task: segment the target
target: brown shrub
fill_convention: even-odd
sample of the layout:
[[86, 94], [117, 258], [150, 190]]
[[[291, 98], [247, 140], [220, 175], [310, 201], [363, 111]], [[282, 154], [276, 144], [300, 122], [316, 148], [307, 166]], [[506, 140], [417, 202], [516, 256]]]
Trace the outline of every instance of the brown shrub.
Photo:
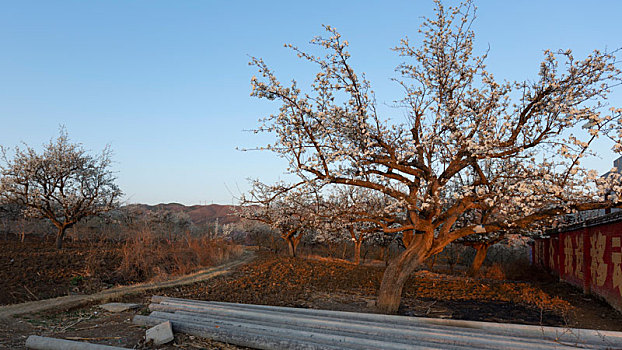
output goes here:
[[143, 228], [132, 238], [128, 239], [121, 249], [121, 263], [118, 270], [123, 279], [139, 281], [144, 281], [154, 279], [162, 279], [168, 276], [185, 274], [195, 271], [200, 268], [219, 264], [233, 257], [239, 256], [243, 251], [241, 247], [221, 240], [187, 236], [175, 241], [160, 239], [156, 238], [152, 231]]
[[91, 243], [88, 250], [84, 254], [84, 277], [98, 277], [101, 279], [107, 279], [118, 264], [119, 260], [119, 252], [117, 247], [103, 244], [95, 244]]

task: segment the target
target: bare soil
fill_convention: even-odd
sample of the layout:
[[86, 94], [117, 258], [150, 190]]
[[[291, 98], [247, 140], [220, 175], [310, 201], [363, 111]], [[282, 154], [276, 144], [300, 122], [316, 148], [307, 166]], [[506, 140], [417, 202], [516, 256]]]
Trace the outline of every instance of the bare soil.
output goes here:
[[65, 242], [63, 250], [57, 250], [52, 243], [36, 239], [21, 242], [9, 239], [0, 241], [0, 287], [2, 291], [0, 295], [0, 305], [12, 304], [74, 294], [89, 294], [119, 284], [130, 284], [144, 281], [128, 279], [117, 272], [121, 260], [120, 251], [121, 245], [112, 243]]
[[[376, 294], [384, 267], [380, 262], [359, 266], [346, 262], [313, 257], [292, 258], [262, 252], [252, 262], [238, 267], [230, 274], [194, 284], [167, 288], [124, 297], [118, 300], [140, 302], [143, 308], [119, 314], [108, 313], [94, 306], [75, 310], [51, 312], [0, 320], [0, 348], [22, 348], [27, 336], [33, 334], [86, 341], [132, 348], [148, 348], [143, 342], [144, 328], [131, 325], [131, 318], [138, 313], [146, 314], [151, 295], [155, 294], [194, 299], [363, 312], [373, 312]], [[533, 277], [528, 281], [512, 281], [465, 277], [461, 273], [449, 274], [438, 271], [419, 270], [407, 283], [399, 313], [405, 315], [582, 328], [622, 331], [622, 315], [600, 300], [583, 294], [569, 285], [558, 282], [552, 277], [537, 273], [525, 274]], [[166, 349], [193, 348], [224, 349], [238, 349], [233, 346], [178, 334], [174, 343], [160, 348]], [[40, 279], [39, 283], [54, 285], [49, 281]]]
[[189, 274], [208, 267], [220, 264], [243, 253], [243, 249], [222, 241], [193, 238], [169, 242], [151, 237], [147, 240], [136, 239], [121, 243], [104, 241], [98, 242], [65, 242], [62, 250], [56, 249], [53, 244], [33, 237], [24, 243], [14, 239], [0, 240], [0, 305], [14, 304], [57, 297], [91, 294], [117, 286], [133, 285], [137, 283], [166, 280], [177, 276]]

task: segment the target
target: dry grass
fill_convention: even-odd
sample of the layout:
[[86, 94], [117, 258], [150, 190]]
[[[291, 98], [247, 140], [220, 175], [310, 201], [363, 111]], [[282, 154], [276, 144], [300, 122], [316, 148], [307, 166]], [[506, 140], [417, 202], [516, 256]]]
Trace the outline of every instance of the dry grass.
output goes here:
[[353, 262], [352, 261], [338, 258], [332, 257], [323, 256], [315, 254], [304, 254], [305, 259], [315, 260], [323, 262], [332, 263], [349, 264], [353, 264]]
[[493, 263], [491, 266], [482, 268], [483, 271], [480, 272], [482, 277], [484, 278], [498, 280], [505, 280], [506, 278], [506, 274], [503, 266], [502, 266], [498, 263]]
[[142, 230], [133, 237], [127, 240], [121, 249], [121, 263], [118, 270], [124, 277], [139, 280], [147, 280], [162, 279], [172, 275], [181, 275], [193, 272], [200, 268], [217, 265], [234, 257], [241, 255], [243, 251], [241, 247], [222, 240], [199, 237], [186, 236], [174, 241], [157, 238], [150, 230]]

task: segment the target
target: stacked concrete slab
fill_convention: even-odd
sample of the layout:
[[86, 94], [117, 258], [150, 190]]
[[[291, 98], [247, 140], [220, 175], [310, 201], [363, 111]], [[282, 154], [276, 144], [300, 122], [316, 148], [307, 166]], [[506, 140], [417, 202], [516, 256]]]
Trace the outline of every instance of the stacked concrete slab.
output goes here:
[[241, 304], [200, 301], [154, 296], [150, 306], [151, 314], [147, 316], [136, 315], [133, 323], [151, 326], [170, 320], [174, 331], [213, 339], [219, 341], [259, 349], [462, 349], [574, 349], [578, 348], [601, 349], [622, 348], [622, 332], [599, 331], [580, 329], [533, 326], [385, 315]]

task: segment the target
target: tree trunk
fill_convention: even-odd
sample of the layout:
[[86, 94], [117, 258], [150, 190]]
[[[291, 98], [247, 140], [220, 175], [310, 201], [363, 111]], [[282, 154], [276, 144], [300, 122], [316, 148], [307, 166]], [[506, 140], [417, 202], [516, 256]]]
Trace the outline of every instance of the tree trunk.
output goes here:
[[434, 266], [436, 262], [438, 254], [436, 254], [430, 258], [428, 258], [427, 262], [427, 266], [430, 271]]
[[276, 255], [278, 252], [279, 248], [274, 236], [271, 236], [270, 239], [270, 248]]
[[290, 255], [292, 257], [296, 257], [297, 248], [298, 244], [300, 241], [300, 237], [297, 237], [293, 236], [291, 237], [287, 237], [286, 239], [288, 243]]
[[56, 248], [60, 250], [62, 247], [63, 239], [65, 234], [66, 228], [65, 226], [62, 226], [58, 228], [58, 231], [56, 237]]
[[358, 265], [360, 265], [361, 261], [361, 249], [362, 241], [355, 241], [354, 244], [354, 263]]
[[403, 286], [408, 279], [417, 267], [427, 258], [423, 252], [428, 249], [423, 249], [420, 244], [415, 244], [392, 260], [384, 272], [382, 281], [380, 287], [377, 302], [377, 308], [381, 313], [393, 314], [397, 312], [400, 304]]
[[478, 244], [473, 247], [477, 250], [477, 252], [473, 261], [469, 269], [468, 274], [469, 276], [473, 276], [477, 275], [486, 257], [489, 246], [488, 244]]

